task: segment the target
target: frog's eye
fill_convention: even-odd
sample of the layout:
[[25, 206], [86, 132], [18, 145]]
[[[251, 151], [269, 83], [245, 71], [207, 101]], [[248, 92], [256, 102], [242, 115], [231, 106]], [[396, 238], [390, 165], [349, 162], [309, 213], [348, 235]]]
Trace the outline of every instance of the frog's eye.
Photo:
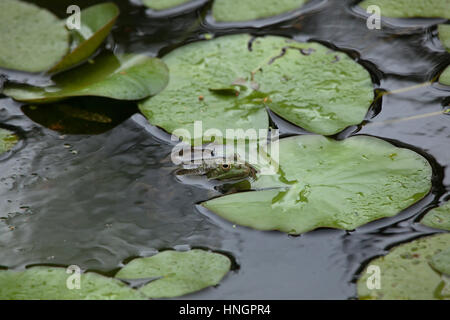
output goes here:
[[222, 169], [225, 171], [229, 171], [231, 168], [232, 167], [228, 164], [222, 164]]

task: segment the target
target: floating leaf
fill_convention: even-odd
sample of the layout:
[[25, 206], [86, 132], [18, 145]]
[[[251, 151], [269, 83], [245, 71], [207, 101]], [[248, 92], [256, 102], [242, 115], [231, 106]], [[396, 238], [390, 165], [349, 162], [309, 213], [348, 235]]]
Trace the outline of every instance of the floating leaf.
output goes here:
[[[153, 125], [159, 126], [171, 133], [178, 129], [187, 129], [194, 138], [194, 122], [202, 119], [203, 131], [214, 128], [220, 130], [225, 137], [226, 129], [268, 129], [268, 116], [265, 109], [266, 106], [282, 117], [310, 131], [326, 135], [334, 135], [349, 126], [361, 123], [365, 117], [374, 97], [372, 81], [368, 72], [344, 53], [336, 52], [316, 43], [298, 43], [282, 37], [269, 36], [252, 41], [249, 35], [241, 34], [190, 44], [175, 50], [163, 58], [170, 70], [170, 80], [166, 89], [156, 96], [149, 99], [140, 104], [140, 109]], [[229, 94], [230, 87], [237, 85], [241, 88], [238, 95]]]
[[191, 0], [143, 0], [143, 4], [153, 10], [158, 11], [170, 9], [181, 5], [193, 1]]
[[213, 13], [214, 19], [218, 22], [233, 22], [248, 21], [266, 18], [286, 13], [300, 8], [308, 0], [281, 0], [277, 1], [269, 0], [215, 0], [213, 6]]
[[[439, 38], [443, 46], [450, 52], [450, 25], [439, 25], [438, 29], [439, 33]], [[450, 86], [450, 66], [448, 66], [441, 75], [439, 79], [439, 82], [443, 84], [448, 85]]]
[[117, 126], [132, 115], [137, 112], [137, 105], [133, 102], [127, 102], [102, 98], [90, 97], [80, 97], [54, 103], [42, 105], [27, 105], [22, 107], [22, 111], [32, 120], [52, 130], [67, 134], [99, 134], [107, 131]]
[[91, 56], [109, 34], [119, 14], [119, 8], [113, 3], [101, 3], [81, 11], [80, 15], [81, 21], [81, 29], [72, 31], [74, 49], [67, 55], [55, 66], [49, 71], [51, 72], [60, 71], [71, 67], [85, 60]]
[[201, 205], [225, 219], [237, 224], [261, 230], [277, 230], [293, 234], [299, 234], [322, 227], [352, 230], [369, 222], [385, 217], [391, 217], [423, 198], [431, 189], [432, 169], [428, 162], [421, 156], [410, 150], [396, 147], [382, 140], [366, 136], [355, 136], [342, 141], [336, 141], [320, 136], [299, 136], [280, 140], [279, 151], [279, 160], [280, 168], [277, 176], [260, 176], [252, 184], [253, 189], [269, 189], [265, 190], [233, 194], [208, 201]]
[[446, 50], [450, 52], [450, 25], [446, 25], [442, 24], [438, 26], [438, 30], [439, 38], [442, 44]]
[[432, 257], [430, 261], [430, 265], [437, 271], [445, 275], [450, 275], [450, 248], [446, 250], [438, 253]]
[[446, 85], [450, 86], [450, 66], [448, 66], [440, 76], [439, 81], [441, 83], [445, 85]]
[[367, 9], [371, 5], [375, 5], [380, 7], [382, 16], [396, 18], [417, 18], [421, 17], [428, 18], [436, 18], [440, 17], [450, 19], [449, 0], [394, 0], [396, 1], [388, 0], [364, 0], [359, 4], [363, 9]]
[[443, 205], [428, 212], [422, 220], [421, 223], [432, 228], [441, 229], [450, 231], [450, 202], [448, 202]]
[[64, 23], [51, 13], [46, 10], [29, 3], [15, 0], [1, 0], [0, 5], [0, 67], [30, 72], [41, 72], [49, 69], [62, 59], [69, 49], [69, 32], [64, 28]]
[[230, 259], [223, 255], [202, 250], [192, 250], [187, 252], [165, 251], [149, 258], [140, 258], [133, 260], [116, 274], [116, 278], [127, 280], [132, 279], [155, 279], [138, 290], [150, 298], [164, 298], [175, 297], [198, 291], [208, 287], [217, 285], [230, 269], [231, 265]]
[[8, 151], [15, 146], [18, 141], [18, 137], [14, 134], [8, 130], [0, 128], [0, 154], [1, 154]]
[[[432, 236], [419, 239], [393, 248], [386, 256], [375, 259], [370, 262], [367, 269], [363, 271], [362, 275], [357, 284], [358, 295], [360, 299], [408, 300], [424, 300], [450, 298], [450, 295], [443, 296], [443, 291], [448, 290], [445, 276], [432, 268], [430, 264], [431, 258], [440, 252], [449, 250], [450, 246], [450, 234], [439, 234]], [[381, 272], [380, 277], [381, 285], [381, 289], [370, 289], [374, 275], [369, 268], [371, 266], [378, 267]]]
[[75, 289], [70, 290], [67, 286], [67, 281], [70, 276], [64, 268], [42, 267], [34, 267], [21, 272], [13, 271], [0, 271], [0, 300], [104, 300], [141, 300], [146, 298], [137, 291], [129, 287], [120, 281], [112, 278], [108, 278], [95, 273], [85, 273], [80, 275], [80, 289]]
[[89, 63], [82, 66], [57, 75], [52, 78], [54, 85], [44, 88], [18, 84], [7, 84], [4, 89], [4, 94], [12, 97], [17, 100], [32, 103], [46, 103], [58, 101], [66, 98], [80, 96], [98, 96], [111, 98], [121, 100], [138, 100], [156, 94], [166, 86], [168, 79], [168, 70], [164, 63], [158, 59], [149, 57], [144, 55], [126, 54], [117, 56], [108, 53], [97, 57], [93, 63]]

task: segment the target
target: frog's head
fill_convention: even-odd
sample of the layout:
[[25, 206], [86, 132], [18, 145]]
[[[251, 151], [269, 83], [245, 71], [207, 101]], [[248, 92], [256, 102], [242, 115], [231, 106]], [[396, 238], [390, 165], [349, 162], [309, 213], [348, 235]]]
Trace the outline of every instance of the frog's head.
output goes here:
[[241, 180], [249, 177], [256, 178], [256, 170], [247, 163], [222, 163], [206, 171], [206, 177], [211, 180], [226, 181]]

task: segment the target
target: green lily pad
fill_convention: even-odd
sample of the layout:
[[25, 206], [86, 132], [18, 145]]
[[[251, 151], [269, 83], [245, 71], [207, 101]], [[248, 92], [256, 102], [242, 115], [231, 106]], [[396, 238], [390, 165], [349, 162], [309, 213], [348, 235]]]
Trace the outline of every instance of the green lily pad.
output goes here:
[[279, 168], [278, 175], [270, 176], [259, 176], [252, 183], [252, 188], [260, 191], [238, 193], [218, 198], [202, 203], [205, 208], [233, 223], [261, 230], [277, 230], [292, 234], [299, 234], [323, 227], [351, 230], [375, 220], [386, 217], [391, 217], [423, 198], [431, 189], [432, 170], [430, 164], [420, 155], [410, 150], [396, 147], [380, 139], [366, 136], [355, 136], [342, 141], [336, 141], [320, 136], [299, 136], [279, 140]]
[[450, 86], [450, 66], [448, 66], [440, 76], [439, 81], [441, 83], [445, 85], [446, 85]]
[[446, 50], [450, 52], [450, 25], [446, 24], [447, 25], [442, 24], [438, 26], [438, 30], [439, 38], [442, 44]]
[[5, 68], [29, 72], [41, 72], [49, 69], [62, 59], [69, 49], [69, 34], [64, 26], [64, 22], [60, 20], [50, 12], [46, 10], [29, 3], [15, 0], [1, 0], [0, 5], [0, 67]]
[[75, 288], [71, 290], [67, 288], [67, 281], [71, 274], [67, 274], [65, 268], [43, 267], [34, 267], [21, 272], [13, 271], [0, 271], [0, 300], [104, 300], [142, 300], [146, 298], [137, 291], [129, 287], [122, 282], [112, 278], [108, 278], [95, 273], [85, 273], [80, 275], [80, 289]]
[[[438, 30], [439, 34], [439, 38], [443, 46], [450, 52], [450, 25], [439, 25]], [[448, 66], [440, 76], [439, 81], [441, 83], [445, 85], [449, 85], [450, 87], [450, 66]]]
[[438, 17], [450, 19], [449, 0], [394, 0], [396, 1], [388, 0], [364, 0], [359, 4], [363, 9], [367, 9], [371, 5], [375, 5], [380, 7], [382, 16], [394, 18], [440, 18]]
[[211, 286], [217, 285], [228, 272], [231, 266], [230, 260], [225, 255], [199, 250], [192, 250], [187, 252], [165, 251], [149, 258], [140, 258], [133, 260], [129, 263], [116, 274], [116, 278], [127, 280], [134, 279], [155, 279], [138, 290], [150, 298], [163, 298], [176, 297], [195, 292]]
[[450, 299], [450, 295], [444, 295], [443, 292], [448, 290], [448, 285], [445, 276], [431, 267], [430, 262], [436, 254], [450, 249], [450, 234], [439, 234], [429, 237], [421, 238], [393, 248], [386, 256], [375, 259], [369, 263], [368, 267], [373, 266], [379, 267], [380, 273], [380, 289], [373, 288], [367, 285], [371, 282], [370, 277], [375, 275], [368, 269], [364, 270], [357, 284], [358, 295], [360, 299], [408, 300]]
[[1, 154], [8, 151], [15, 146], [18, 141], [19, 140], [17, 136], [8, 130], [0, 128], [0, 154]]
[[80, 15], [81, 21], [81, 30], [73, 30], [72, 35], [74, 49], [67, 55], [55, 66], [49, 72], [55, 72], [67, 69], [85, 60], [91, 56], [109, 34], [119, 14], [119, 8], [113, 3], [101, 3], [81, 11]]
[[449, 249], [441, 252], [437, 254], [432, 257], [430, 263], [433, 268], [437, 271], [445, 275], [450, 275], [450, 247]]
[[156, 11], [160, 11], [170, 9], [181, 5], [193, 1], [191, 0], [143, 0], [143, 4], [151, 9]]
[[43, 88], [20, 84], [6, 84], [3, 93], [17, 100], [32, 103], [47, 103], [62, 100], [69, 97], [86, 96], [98, 96], [122, 100], [139, 100], [155, 94], [162, 90], [166, 86], [168, 79], [168, 71], [166, 66], [161, 60], [143, 55], [127, 54], [117, 56], [107, 53], [96, 58], [93, 62], [57, 75], [52, 78], [54, 85]]
[[446, 230], [450, 231], [450, 202], [448, 202], [443, 205], [428, 212], [422, 220], [421, 223], [432, 228]]
[[[333, 135], [352, 125], [362, 123], [374, 98], [373, 86], [370, 75], [364, 68], [343, 53], [333, 51], [317, 43], [298, 43], [282, 37], [270, 36], [258, 38], [251, 42], [252, 50], [248, 50], [251, 37], [244, 34], [221, 37], [217, 39], [193, 43], [175, 50], [163, 58], [170, 70], [170, 78], [168, 86], [161, 93], [142, 102], [139, 107], [152, 124], [172, 133], [177, 129], [187, 129], [194, 138], [194, 122], [202, 119], [203, 133], [209, 129], [219, 129], [225, 137], [226, 129], [267, 129], [269, 124], [266, 106], [282, 117], [309, 131], [326, 135]], [[231, 94], [230, 88], [237, 85], [240, 89]], [[204, 136], [204, 142], [212, 141]]]
[[215, 0], [213, 4], [213, 8], [212, 10], [214, 19], [218, 22], [235, 22], [256, 20], [267, 18], [289, 12], [300, 8], [308, 0], [281, 0], [277, 1], [269, 0]]

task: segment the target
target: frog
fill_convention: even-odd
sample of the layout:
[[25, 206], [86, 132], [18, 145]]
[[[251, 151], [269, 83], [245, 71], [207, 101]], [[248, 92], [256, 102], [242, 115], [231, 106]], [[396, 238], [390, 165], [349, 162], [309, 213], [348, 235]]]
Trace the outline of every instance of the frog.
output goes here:
[[224, 182], [235, 181], [251, 178], [256, 179], [257, 170], [246, 162], [238, 161], [230, 161], [225, 158], [216, 158], [214, 159], [209, 159], [198, 161], [194, 164], [190, 163], [184, 163], [184, 168], [177, 171], [175, 175], [182, 176], [204, 176], [209, 180]]

